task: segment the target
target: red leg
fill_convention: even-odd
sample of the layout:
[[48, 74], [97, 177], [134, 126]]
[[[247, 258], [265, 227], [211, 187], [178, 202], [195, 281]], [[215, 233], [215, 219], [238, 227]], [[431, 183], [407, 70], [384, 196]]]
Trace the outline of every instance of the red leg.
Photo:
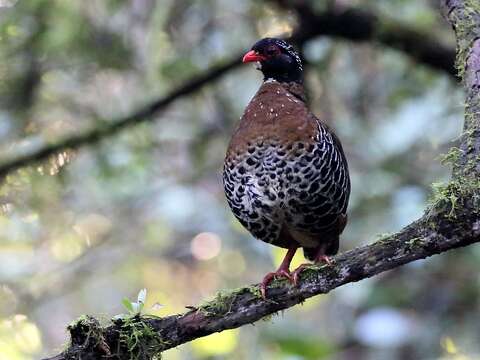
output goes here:
[[[332, 260], [326, 255], [325, 254], [325, 246], [321, 246], [318, 251], [317, 255], [315, 256], [314, 263], [317, 264], [324, 262], [328, 265], [332, 265]], [[302, 264], [296, 269], [292, 272], [292, 277], [294, 285], [297, 286], [299, 278], [300, 275], [303, 270], [311, 265], [312, 264], [306, 263]]]
[[269, 283], [276, 277], [284, 277], [291, 281], [292, 281], [292, 277], [289, 268], [292, 260], [296, 252], [297, 248], [298, 247], [294, 247], [289, 249], [284, 258], [280, 266], [275, 272], [271, 272], [265, 275], [260, 285], [260, 289], [261, 293], [263, 299], [266, 299], [266, 289]]
[[315, 259], [315, 263], [318, 263], [323, 262], [329, 265], [332, 265], [333, 263], [332, 259], [330, 259], [327, 255], [323, 254], [319, 255], [318, 254], [316, 258]]
[[293, 283], [296, 287], [298, 284], [299, 277], [301, 273], [304, 269], [312, 265], [309, 263], [303, 263], [305, 264], [302, 264], [296, 269], [292, 272]]

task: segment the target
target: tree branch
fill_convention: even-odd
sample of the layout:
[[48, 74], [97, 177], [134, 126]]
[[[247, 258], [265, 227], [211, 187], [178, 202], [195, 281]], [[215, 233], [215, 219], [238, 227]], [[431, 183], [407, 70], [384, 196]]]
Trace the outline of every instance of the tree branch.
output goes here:
[[[197, 338], [216, 332], [252, 323], [266, 316], [301, 303], [306, 299], [318, 294], [324, 294], [344, 284], [358, 281], [416, 260], [480, 241], [480, 222], [479, 207], [475, 208], [470, 198], [461, 199], [464, 208], [454, 208], [448, 199], [439, 199], [436, 205], [419, 220], [408, 226], [398, 233], [371, 244], [345, 252], [335, 257], [333, 266], [312, 267], [303, 272], [298, 287], [292, 287], [284, 281], [275, 281], [268, 290], [268, 298], [265, 302], [259, 295], [258, 285], [241, 288], [233, 291], [221, 292], [211, 301], [199, 305], [186, 313], [162, 318], [153, 318], [146, 316], [137, 316], [127, 319], [116, 321], [102, 328], [93, 317], [84, 317], [68, 328], [71, 334], [71, 344], [65, 352], [49, 359], [100, 359], [104, 357], [111, 359], [151, 359], [153, 355]], [[135, 332], [137, 338], [136, 342], [129, 341]], [[480, 196], [477, 188], [475, 196]]]
[[480, 59], [480, 4], [475, 0], [466, 0], [464, 1], [454, 0], [445, 1], [443, 5], [445, 16], [452, 26], [455, 31], [457, 38], [457, 53], [456, 66], [459, 70], [459, 74], [462, 78], [466, 94], [465, 117], [464, 126], [459, 149], [459, 158], [454, 167], [454, 175], [458, 177], [465, 176], [472, 178], [480, 178]]
[[298, 304], [310, 297], [328, 292], [344, 284], [358, 281], [416, 260], [475, 243], [480, 241], [480, 133], [479, 129], [480, 119], [480, 7], [475, 0], [465, 1], [445, 1], [446, 16], [455, 28], [459, 45], [458, 63], [466, 65], [462, 73], [467, 94], [465, 125], [459, 152], [449, 157], [454, 166], [454, 176], [450, 182], [436, 191], [433, 204], [426, 212], [423, 217], [397, 233], [371, 244], [342, 253], [334, 258], [335, 264], [309, 268], [303, 272], [298, 287], [292, 287], [284, 281], [274, 281], [268, 291], [268, 300], [260, 299], [258, 285], [241, 288], [233, 291], [221, 292], [211, 301], [202, 304], [182, 314], [159, 318], [138, 315], [114, 321], [108, 325], [102, 327], [94, 317], [83, 317], [69, 326], [71, 344], [65, 351], [49, 360], [78, 359], [151, 359], [155, 354], [208, 334], [249, 324], [269, 315]]
[[138, 110], [130, 115], [116, 120], [110, 121], [105, 125], [92, 129], [81, 134], [69, 136], [54, 143], [32, 151], [29, 153], [19, 156], [0, 165], [0, 178], [13, 171], [21, 167], [29, 165], [38, 161], [46, 159], [50, 156], [68, 149], [73, 150], [88, 145], [97, 143], [103, 139], [114, 135], [118, 132], [130, 126], [144, 122], [153, 120], [156, 115], [176, 100], [182, 97], [192, 94], [203, 86], [208, 84], [214, 81], [233, 68], [240, 64], [241, 55], [239, 54], [230, 60], [222, 65], [214, 66], [203, 74], [188, 81], [183, 85], [172, 91], [167, 95]]
[[295, 35], [300, 41], [320, 35], [327, 35], [355, 41], [371, 41], [401, 51], [417, 62], [445, 72], [456, 79], [457, 75], [454, 65], [455, 50], [429, 34], [413, 28], [392, 19], [378, 16], [374, 13], [355, 8], [331, 9], [317, 15], [307, 1], [301, 0], [294, 1], [288, 0], [270, 0], [286, 10], [293, 8], [299, 14], [301, 26]]
[[[294, 6], [295, 10], [300, 14], [302, 20], [300, 28], [293, 34], [291, 40], [301, 46], [307, 41], [317, 36], [324, 35], [336, 36], [354, 41], [374, 41], [402, 51], [417, 61], [450, 74], [454, 74], [454, 50], [447, 47], [428, 34], [419, 32], [392, 20], [382, 21], [376, 15], [355, 9], [348, 9], [340, 12], [336, 11], [329, 11], [317, 15], [301, 1], [289, 6], [286, 1], [278, 0], [274, 2], [284, 7]], [[182, 86], [174, 90], [167, 95], [145, 106], [125, 117], [105, 122], [107, 124], [76, 135], [70, 135], [53, 143], [45, 145], [14, 157], [0, 163], [0, 179], [12, 172], [22, 167], [31, 165], [67, 149], [74, 150], [86, 146], [95, 144], [105, 138], [109, 137], [130, 126], [144, 122], [151, 121], [163, 110], [176, 100], [191, 94], [198, 90], [203, 86], [211, 83], [240, 64], [241, 53], [221, 65], [215, 66], [201, 75], [188, 81]]]

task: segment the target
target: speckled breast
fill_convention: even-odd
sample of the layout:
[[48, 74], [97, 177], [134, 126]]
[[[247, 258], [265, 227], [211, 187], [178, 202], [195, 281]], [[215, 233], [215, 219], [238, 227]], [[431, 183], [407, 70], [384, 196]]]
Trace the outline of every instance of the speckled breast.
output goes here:
[[[284, 247], [288, 247], [289, 243], [283, 243], [280, 234], [284, 226], [291, 230], [313, 234], [322, 234], [335, 226], [338, 216], [346, 211], [350, 187], [347, 165], [341, 149], [333, 134], [314, 117], [305, 112], [305, 105], [293, 102], [298, 109], [297, 113], [304, 115], [300, 120], [295, 115], [295, 108], [285, 110], [286, 106], [268, 104], [260, 91], [248, 107], [232, 140], [225, 161], [223, 175], [224, 186], [228, 204], [239, 221], [258, 239]], [[259, 101], [266, 105], [267, 113], [271, 109], [278, 114], [273, 121], [260, 112]], [[263, 131], [256, 131], [255, 121], [260, 121], [259, 127]]]

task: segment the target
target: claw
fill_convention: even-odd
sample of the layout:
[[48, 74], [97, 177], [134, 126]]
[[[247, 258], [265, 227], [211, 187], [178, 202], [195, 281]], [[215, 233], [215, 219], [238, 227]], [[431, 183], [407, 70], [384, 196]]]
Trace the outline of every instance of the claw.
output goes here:
[[293, 281], [292, 276], [289, 269], [291, 261], [298, 247], [292, 247], [288, 249], [288, 250], [282, 262], [277, 271], [268, 273], [263, 279], [260, 285], [260, 289], [262, 298], [266, 301], [266, 290], [269, 283], [276, 277], [283, 277], [287, 279], [292, 283]]
[[293, 282], [294, 286], [298, 286], [298, 283], [301, 272], [306, 268], [312, 265], [308, 263], [304, 263], [306, 264], [301, 264], [297, 269], [293, 271], [292, 276], [293, 274]]
[[333, 260], [329, 257], [326, 255], [320, 255], [315, 259], [315, 263], [324, 262], [328, 265], [332, 265], [333, 264]]
[[267, 287], [271, 281], [272, 281], [277, 277], [282, 277], [286, 278], [289, 282], [293, 283], [293, 281], [292, 274], [287, 270], [283, 269], [279, 269], [275, 272], [271, 272], [266, 274], [262, 281], [260, 285], [260, 290], [263, 300], [266, 300], [266, 291]]
[[[292, 277], [294, 286], [298, 286], [298, 282], [300, 277], [301, 272], [306, 268], [310, 267], [310, 266], [315, 265], [310, 263], [309, 263], [306, 263], [302, 264], [296, 269], [292, 272]], [[330, 266], [335, 262], [327, 256], [325, 255], [319, 255], [315, 260], [315, 264], [322, 262], [323, 262]]]

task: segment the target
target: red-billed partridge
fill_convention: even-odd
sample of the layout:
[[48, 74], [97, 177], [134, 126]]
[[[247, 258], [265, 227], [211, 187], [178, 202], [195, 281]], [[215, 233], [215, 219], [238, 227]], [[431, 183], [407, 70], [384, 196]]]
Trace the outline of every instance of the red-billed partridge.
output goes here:
[[305, 99], [302, 76], [303, 71], [301, 59], [290, 44], [275, 38], [266, 38], [257, 42], [243, 58], [243, 62], [256, 62], [264, 77], [264, 82], [248, 105], [234, 133], [227, 151], [223, 173], [224, 188], [229, 206], [240, 222], [255, 238], [289, 250], [277, 271], [266, 275], [261, 283], [261, 291], [264, 298], [267, 285], [276, 276], [283, 276], [296, 283], [297, 277], [303, 266], [291, 273], [288, 267], [298, 247], [302, 247], [306, 258], [315, 262], [324, 261], [331, 263], [327, 255], [337, 254], [339, 246], [339, 236], [346, 225], [347, 219], [346, 213], [350, 191], [350, 182], [347, 162], [340, 142], [331, 129], [308, 109]]

